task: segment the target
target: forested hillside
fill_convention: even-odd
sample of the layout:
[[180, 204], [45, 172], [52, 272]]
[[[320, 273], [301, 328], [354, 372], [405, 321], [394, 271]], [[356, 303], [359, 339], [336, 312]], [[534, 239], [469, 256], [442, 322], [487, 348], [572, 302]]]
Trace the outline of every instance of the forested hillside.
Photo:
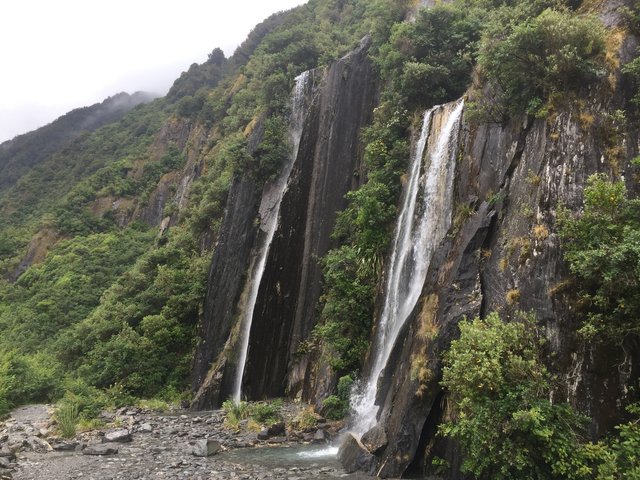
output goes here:
[[[123, 114], [105, 101], [99, 122], [91, 109], [74, 111], [50, 125], [0, 145], [0, 414], [27, 402], [54, 401], [76, 405], [85, 421], [107, 406], [120, 406], [144, 398], [191, 402], [197, 408], [218, 407], [235, 391], [251, 401], [276, 396], [303, 399], [330, 419], [354, 414], [349, 402], [373, 383], [376, 423], [389, 441], [367, 452], [359, 467], [382, 476], [436, 474], [451, 478], [636, 478], [640, 474], [638, 414], [640, 395], [640, 231], [638, 197], [640, 190], [640, 10], [633, 0], [456, 0], [428, 5], [410, 0], [310, 0], [307, 4], [264, 20], [229, 59], [218, 49], [180, 75], [166, 97], [143, 103]], [[394, 264], [415, 262], [416, 253], [398, 259], [404, 213], [411, 223], [430, 208], [427, 179], [430, 166], [444, 150], [450, 152], [447, 202], [451, 208], [421, 273], [394, 273]], [[406, 280], [415, 298], [399, 310], [398, 337], [380, 336], [389, 315], [389, 290]], [[407, 201], [414, 176], [425, 203]], [[376, 371], [381, 350], [386, 350], [385, 364]]]

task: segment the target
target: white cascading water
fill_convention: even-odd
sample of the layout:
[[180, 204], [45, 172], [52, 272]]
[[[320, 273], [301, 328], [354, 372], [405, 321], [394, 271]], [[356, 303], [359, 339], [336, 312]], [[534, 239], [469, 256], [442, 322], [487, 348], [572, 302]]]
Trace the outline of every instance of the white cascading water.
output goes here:
[[429, 109], [424, 115], [421, 133], [412, 155], [408, 182], [401, 212], [397, 222], [385, 288], [384, 307], [378, 324], [373, 353], [374, 359], [367, 381], [353, 397], [351, 402], [354, 413], [353, 430], [359, 437], [376, 424], [379, 407], [375, 404], [379, 377], [386, 366], [392, 350], [402, 328], [417, 302], [424, 285], [428, 268], [434, 251], [444, 237], [451, 224], [452, 208], [452, 193], [456, 154], [463, 107], [463, 102], [459, 101]]
[[245, 307], [242, 313], [239, 342], [240, 348], [238, 366], [234, 380], [233, 401], [237, 403], [241, 401], [242, 383], [248, 350], [250, 333], [254, 310], [270, 247], [277, 227], [281, 203], [287, 186], [289, 177], [299, 148], [307, 106], [306, 98], [312, 79], [311, 71], [307, 71], [295, 78], [295, 86], [292, 98], [290, 129], [290, 137], [292, 148], [291, 154], [284, 165], [279, 177], [265, 189], [263, 196], [264, 200], [260, 207], [261, 229], [264, 233], [263, 241], [253, 265], [248, 286], [249, 290]]

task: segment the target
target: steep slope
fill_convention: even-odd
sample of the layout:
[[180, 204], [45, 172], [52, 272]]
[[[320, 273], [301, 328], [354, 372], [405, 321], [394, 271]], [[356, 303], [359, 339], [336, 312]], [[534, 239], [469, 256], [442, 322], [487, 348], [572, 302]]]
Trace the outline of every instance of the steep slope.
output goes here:
[[[392, 2], [385, 0], [313, 0], [304, 6], [276, 15], [259, 25], [230, 60], [216, 52], [178, 78], [168, 97], [134, 109], [116, 123], [79, 137], [33, 168], [0, 196], [0, 265], [6, 277], [0, 291], [0, 411], [15, 403], [59, 396], [117, 402], [140, 396], [190, 399], [194, 409], [217, 406], [229, 398], [254, 400], [283, 395], [308, 401], [328, 417], [344, 417], [349, 411], [349, 384], [365, 394], [366, 420], [355, 425], [368, 452], [359, 452], [359, 467], [381, 476], [441, 474], [451, 478], [491, 478], [503, 465], [471, 470], [469, 440], [482, 439], [481, 432], [455, 437], [440, 428], [462, 420], [460, 404], [470, 405], [488, 390], [480, 381], [462, 401], [442, 381], [464, 318], [501, 318], [500, 325], [523, 325], [521, 311], [535, 319], [527, 324], [544, 343], [520, 348], [535, 359], [515, 364], [541, 381], [533, 407], [508, 414], [494, 430], [517, 447], [506, 457], [534, 467], [521, 478], [588, 478], [599, 458], [581, 456], [587, 441], [609, 435], [626, 418], [624, 408], [638, 400], [637, 272], [594, 272], [615, 286], [618, 276], [628, 290], [607, 317], [597, 283], [587, 284], [568, 256], [566, 225], [586, 214], [593, 177], [617, 188], [611, 198], [596, 197], [604, 206], [620, 197], [620, 217], [630, 225], [604, 225], [606, 231], [629, 233], [622, 261], [637, 267], [640, 70], [637, 51], [640, 15], [634, 2], [455, 0], [451, 2]], [[590, 417], [585, 432], [576, 427], [580, 421], [549, 424], [550, 412], [582, 412]], [[506, 395], [515, 398], [526, 388], [510, 377]], [[546, 448], [564, 455], [559, 466], [540, 453]], [[579, 259], [608, 258], [592, 245]], [[470, 378], [508, 363], [467, 369]], [[514, 434], [506, 427], [515, 419], [526, 426]], [[478, 461], [495, 462], [498, 456], [490, 449]], [[522, 359], [519, 343], [504, 348]]]
[[94, 105], [74, 110], [55, 120], [51, 123], [32, 132], [18, 136], [13, 139], [0, 144], [0, 191], [4, 190], [11, 186], [26, 172], [56, 152], [65, 144], [85, 133], [93, 131], [107, 124], [118, 120], [130, 110], [138, 105], [151, 101], [155, 95], [143, 92], [137, 92], [132, 95], [122, 92]]
[[[0, 411], [21, 402], [58, 397], [65, 392], [80, 395], [112, 387], [131, 396], [184, 395], [196, 340], [207, 289], [215, 296], [219, 269], [213, 266], [208, 286], [205, 273], [213, 251], [223, 252], [227, 241], [233, 250], [238, 238], [226, 230], [227, 218], [253, 233], [255, 214], [245, 208], [234, 209], [240, 195], [242, 205], [257, 205], [262, 189], [276, 176], [289, 149], [286, 132], [289, 92], [298, 74], [321, 66], [353, 49], [372, 26], [382, 31], [404, 15], [404, 7], [386, 8], [383, 15], [371, 14], [381, 10], [381, 3], [315, 1], [303, 7], [274, 15], [256, 27], [230, 60], [214, 50], [205, 64], [193, 66], [177, 80], [168, 97], [134, 108], [119, 121], [80, 135], [28, 167], [14, 184], [0, 193], [0, 269], [4, 275], [0, 288], [0, 320], [3, 330], [0, 378]], [[350, 129], [334, 152], [356, 162], [358, 143], [349, 138], [360, 126], [343, 124]], [[369, 80], [358, 84], [355, 74], [349, 82], [363, 87], [363, 119], [371, 108], [373, 87]], [[329, 78], [336, 92], [350, 71], [346, 58]], [[344, 205], [343, 194], [355, 185], [350, 178], [332, 197], [336, 209]], [[231, 269], [240, 279], [246, 274], [246, 257], [238, 256]], [[318, 119], [328, 123], [337, 101], [328, 99]], [[331, 231], [330, 225], [319, 230], [326, 243]], [[335, 211], [319, 212], [330, 220]], [[357, 60], [365, 63], [365, 49]]]
[[[453, 226], [433, 257], [420, 298], [406, 322], [378, 383], [377, 403], [380, 407], [377, 424], [385, 430], [385, 444], [376, 452], [371, 471], [382, 477], [439, 471], [434, 459], [444, 459], [451, 468], [445, 478], [467, 478], [459, 472], [465, 453], [459, 446], [436, 434], [441, 424], [452, 420], [452, 402], [441, 385], [444, 354], [458, 334], [458, 323], [466, 318], [483, 317], [498, 311], [503, 318], [517, 318], [517, 311], [533, 313], [546, 341], [544, 361], [557, 377], [552, 394], [557, 402], [569, 402], [589, 417], [589, 435], [600, 437], [625, 418], [623, 406], [638, 400], [634, 388], [640, 377], [638, 339], [631, 333], [619, 343], [586, 341], [578, 332], [585, 314], [575, 291], [577, 281], [567, 267], [559, 234], [559, 209], [581, 211], [588, 180], [595, 173], [623, 180], [630, 195], [637, 196], [639, 190], [636, 178], [639, 130], [631, 100], [636, 93], [617, 70], [613, 77], [615, 95], [609, 95], [606, 88], [583, 94], [579, 106], [570, 107], [547, 120], [518, 117], [501, 124], [480, 124], [468, 120], [462, 127], [454, 189], [450, 192], [456, 205]], [[629, 34], [614, 48], [624, 64], [633, 59], [638, 38]], [[600, 8], [601, 20], [612, 29], [624, 19], [608, 7]], [[616, 112], [628, 111], [627, 122], [615, 123]], [[623, 147], [612, 152], [612, 141]]]

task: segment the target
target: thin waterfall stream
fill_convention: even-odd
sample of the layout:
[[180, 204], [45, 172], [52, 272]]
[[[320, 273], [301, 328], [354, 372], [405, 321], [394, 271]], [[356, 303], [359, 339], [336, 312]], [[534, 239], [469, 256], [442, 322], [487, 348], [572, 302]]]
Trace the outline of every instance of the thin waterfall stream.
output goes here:
[[265, 188], [264, 199], [260, 207], [261, 230], [265, 232], [250, 274], [250, 280], [245, 288], [249, 288], [246, 304], [242, 313], [239, 342], [240, 348], [237, 368], [235, 374], [232, 400], [236, 403], [240, 402], [242, 393], [242, 383], [248, 350], [252, 320], [260, 286], [264, 272], [269, 251], [277, 227], [281, 204], [298, 151], [307, 110], [307, 104], [305, 100], [312, 82], [312, 71], [307, 71], [296, 77], [294, 91], [292, 96], [290, 134], [292, 150], [283, 167], [279, 177], [272, 184]]
[[409, 177], [400, 215], [397, 222], [386, 279], [383, 309], [377, 327], [373, 349], [373, 361], [366, 381], [352, 397], [352, 407], [354, 412], [353, 431], [360, 437], [376, 424], [380, 406], [376, 405], [379, 377], [386, 367], [399, 335], [420, 296], [433, 253], [444, 237], [451, 224], [452, 208], [452, 194], [457, 146], [463, 108], [463, 100], [435, 107], [425, 112], [421, 131], [410, 160]]

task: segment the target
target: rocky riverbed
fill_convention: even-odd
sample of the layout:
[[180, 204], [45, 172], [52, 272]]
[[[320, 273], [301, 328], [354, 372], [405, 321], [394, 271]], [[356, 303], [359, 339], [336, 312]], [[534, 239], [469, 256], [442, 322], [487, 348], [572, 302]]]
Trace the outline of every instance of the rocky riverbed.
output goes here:
[[[330, 442], [339, 432], [341, 424], [321, 422], [315, 427], [297, 431], [279, 425], [257, 432], [242, 421], [238, 430], [232, 430], [224, 426], [224, 415], [223, 411], [197, 412], [177, 411], [162, 413], [136, 408], [124, 408], [112, 413], [103, 413], [104, 428], [78, 434], [75, 438], [67, 440], [58, 437], [51, 416], [53, 407], [45, 405], [34, 405], [16, 409], [7, 420], [0, 422], [0, 479], [22, 480], [41, 478], [52, 480], [83, 479], [107, 480], [142, 479], [284, 479], [289, 480], [346, 478], [355, 480], [369, 477], [345, 474], [328, 448]], [[296, 406], [288, 406], [284, 409], [290, 417], [295, 414]]]

